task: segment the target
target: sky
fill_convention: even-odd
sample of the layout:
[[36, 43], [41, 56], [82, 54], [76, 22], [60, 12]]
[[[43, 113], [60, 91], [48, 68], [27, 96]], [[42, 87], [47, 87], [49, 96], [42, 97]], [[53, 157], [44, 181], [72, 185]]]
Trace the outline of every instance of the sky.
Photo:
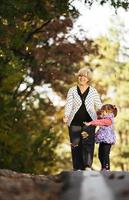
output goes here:
[[78, 9], [80, 13], [80, 17], [77, 20], [74, 26], [74, 30], [76, 33], [76, 35], [80, 35], [81, 33], [81, 31], [79, 31], [80, 27], [86, 32], [87, 36], [87, 37], [94, 38], [95, 38], [101, 35], [107, 35], [108, 33], [108, 29], [110, 28], [111, 24], [111, 17], [112, 19], [112, 24], [116, 22], [116, 20], [120, 21], [124, 23], [126, 28], [129, 29], [129, 10], [128, 12], [123, 9], [124, 8], [120, 8], [117, 10], [117, 14], [115, 13], [115, 9], [107, 4], [106, 4], [102, 6], [99, 5], [94, 3], [91, 8], [92, 9], [88, 9], [84, 3], [83, 4], [84, 0], [75, 0], [74, 2], [73, 0], [73, 5]]

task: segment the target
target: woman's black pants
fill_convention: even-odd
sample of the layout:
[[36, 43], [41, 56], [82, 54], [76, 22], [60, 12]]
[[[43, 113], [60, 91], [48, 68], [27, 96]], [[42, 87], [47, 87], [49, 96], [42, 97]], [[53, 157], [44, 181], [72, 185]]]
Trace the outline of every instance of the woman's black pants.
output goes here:
[[[69, 128], [69, 134], [71, 145], [72, 160], [73, 164], [73, 169], [76, 170], [80, 169], [81, 170], [85, 170], [86, 167], [91, 167], [93, 162], [94, 149], [95, 141], [95, 127], [93, 126], [86, 126], [80, 127], [82, 126], [77, 126], [71, 125]], [[86, 131], [87, 136], [85, 137], [82, 136], [81, 132], [85, 133]]]
[[103, 142], [99, 144], [99, 150], [98, 154], [101, 165], [101, 168], [104, 169], [104, 168], [108, 170], [110, 169], [110, 156], [111, 144], [105, 143], [104, 144]]

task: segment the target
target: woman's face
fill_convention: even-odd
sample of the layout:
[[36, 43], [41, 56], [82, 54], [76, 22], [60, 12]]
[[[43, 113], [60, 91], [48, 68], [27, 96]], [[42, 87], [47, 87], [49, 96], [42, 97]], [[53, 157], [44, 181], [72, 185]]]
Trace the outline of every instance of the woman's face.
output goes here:
[[78, 74], [78, 83], [81, 85], [87, 85], [88, 81], [89, 81], [87, 75], [80, 74], [79, 76]]

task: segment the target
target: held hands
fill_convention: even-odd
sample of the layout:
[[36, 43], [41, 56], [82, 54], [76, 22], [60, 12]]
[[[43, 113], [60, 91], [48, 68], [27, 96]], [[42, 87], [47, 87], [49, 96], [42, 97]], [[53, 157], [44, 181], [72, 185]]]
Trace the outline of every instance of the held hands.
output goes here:
[[65, 123], [69, 122], [68, 121], [68, 117], [66, 116], [64, 116], [63, 121]]
[[83, 122], [86, 126], [90, 126], [91, 125], [90, 122]]

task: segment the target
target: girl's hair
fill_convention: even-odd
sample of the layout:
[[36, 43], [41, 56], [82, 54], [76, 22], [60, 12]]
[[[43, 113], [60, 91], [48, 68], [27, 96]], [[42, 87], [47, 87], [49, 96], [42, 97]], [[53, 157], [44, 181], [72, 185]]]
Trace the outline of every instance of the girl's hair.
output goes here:
[[[115, 105], [109, 104], [104, 104], [101, 108], [100, 112], [106, 111], [107, 112], [112, 112], [114, 115], [115, 118], [117, 115], [117, 109]], [[99, 112], [99, 111], [98, 110], [98, 112]]]

